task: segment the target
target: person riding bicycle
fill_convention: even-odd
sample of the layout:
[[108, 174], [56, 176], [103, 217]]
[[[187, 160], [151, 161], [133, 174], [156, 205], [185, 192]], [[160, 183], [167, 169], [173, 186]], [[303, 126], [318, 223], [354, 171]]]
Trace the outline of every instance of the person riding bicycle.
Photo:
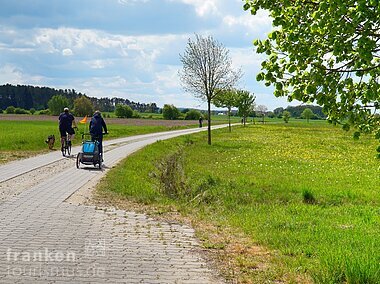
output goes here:
[[99, 150], [99, 154], [101, 154], [102, 156], [103, 150], [102, 144], [103, 134], [103, 130], [104, 128], [104, 133], [107, 133], [107, 127], [105, 122], [99, 110], [96, 110], [90, 122], [89, 129], [91, 135], [92, 141], [98, 140], [99, 144], [98, 143]]
[[59, 129], [61, 137], [61, 150], [63, 154], [64, 152], [64, 145], [66, 137], [67, 137], [68, 143], [71, 147], [71, 140], [75, 138], [74, 137], [75, 132], [73, 128], [73, 124], [75, 129], [77, 127], [74, 116], [69, 112], [69, 108], [65, 107], [63, 112], [59, 115]]

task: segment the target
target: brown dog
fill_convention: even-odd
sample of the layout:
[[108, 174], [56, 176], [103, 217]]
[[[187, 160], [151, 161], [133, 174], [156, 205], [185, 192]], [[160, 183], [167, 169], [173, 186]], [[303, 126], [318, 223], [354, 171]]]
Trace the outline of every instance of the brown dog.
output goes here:
[[45, 139], [45, 143], [47, 143], [50, 150], [52, 150], [54, 146], [55, 140], [55, 136], [53, 135], [49, 135], [47, 139], [46, 141]]

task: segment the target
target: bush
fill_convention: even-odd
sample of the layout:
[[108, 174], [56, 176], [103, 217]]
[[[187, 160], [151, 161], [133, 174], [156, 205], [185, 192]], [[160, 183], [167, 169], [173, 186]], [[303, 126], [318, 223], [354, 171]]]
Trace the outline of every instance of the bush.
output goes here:
[[141, 116], [139, 112], [135, 110], [133, 112], [132, 118], [141, 118]]
[[115, 113], [116, 117], [121, 118], [131, 118], [133, 115], [133, 111], [130, 106], [121, 104], [117, 104], [115, 108]]
[[165, 157], [160, 161], [156, 165], [158, 172], [155, 176], [156, 176], [159, 182], [160, 186], [160, 192], [172, 198], [175, 198], [183, 196], [186, 190], [185, 174], [183, 165], [184, 161], [183, 154], [183, 150], [179, 148], [179, 150]]
[[162, 111], [163, 115], [163, 118], [167, 120], [175, 120], [179, 118], [180, 117], [180, 113], [178, 109], [173, 105], [171, 105], [165, 104]]
[[32, 115], [37, 111], [33, 108], [32, 107], [29, 111]]
[[15, 108], [14, 113], [17, 114], [28, 114], [29, 112], [27, 110], [20, 108]]
[[14, 114], [15, 110], [15, 107], [13, 106], [8, 106], [5, 111], [6, 111], [7, 114]]
[[49, 115], [50, 114], [50, 110], [48, 109], [44, 109], [46, 110], [41, 110], [39, 111], [39, 115]]
[[308, 190], [303, 190], [302, 194], [303, 198], [303, 202], [309, 204], [314, 204], [316, 201], [314, 196], [312, 192]]
[[2, 108], [1, 110], [0, 108], [0, 114], [4, 113], [3, 112]]
[[186, 113], [185, 118], [185, 120], [198, 120], [202, 115], [199, 111], [195, 110], [190, 110]]

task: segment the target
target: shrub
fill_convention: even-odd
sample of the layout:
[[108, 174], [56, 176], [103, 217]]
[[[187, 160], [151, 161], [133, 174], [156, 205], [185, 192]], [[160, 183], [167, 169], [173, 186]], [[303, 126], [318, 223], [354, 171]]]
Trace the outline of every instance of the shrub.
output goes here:
[[186, 186], [184, 169], [183, 165], [184, 161], [183, 156], [183, 150], [179, 148], [179, 150], [165, 157], [159, 161], [156, 165], [158, 172], [155, 176], [157, 177], [160, 185], [160, 192], [172, 198], [174, 198], [182, 196], [186, 190]]
[[307, 190], [303, 190], [302, 194], [303, 198], [303, 202], [309, 204], [314, 204], [316, 201], [314, 196], [311, 191]]
[[162, 111], [163, 115], [163, 118], [167, 120], [175, 120], [179, 118], [180, 117], [180, 113], [178, 109], [173, 105], [171, 105], [165, 104]]
[[24, 109], [20, 108], [15, 108], [14, 111], [15, 114], [28, 114], [28, 111]]
[[139, 112], [135, 110], [134, 109], [132, 116], [132, 118], [141, 118], [141, 116]]
[[130, 106], [121, 104], [117, 104], [115, 108], [115, 113], [116, 117], [121, 118], [131, 118], [133, 115], [133, 111]]
[[0, 108], [0, 114], [4, 113], [3, 112], [2, 108], [1, 110]]
[[33, 108], [32, 107], [29, 111], [32, 115], [37, 111]]
[[48, 109], [44, 109], [46, 110], [41, 110], [39, 111], [39, 115], [49, 115], [50, 114], [50, 110]]
[[190, 110], [186, 113], [185, 118], [185, 120], [198, 120], [202, 115], [199, 111], [195, 110]]
[[8, 106], [6, 109], [6, 113], [9, 114], [14, 114], [15, 108], [14, 106]]

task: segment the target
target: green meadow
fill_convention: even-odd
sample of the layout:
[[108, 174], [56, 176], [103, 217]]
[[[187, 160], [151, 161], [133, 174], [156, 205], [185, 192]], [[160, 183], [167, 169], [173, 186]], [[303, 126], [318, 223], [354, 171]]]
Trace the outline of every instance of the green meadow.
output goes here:
[[[111, 170], [99, 186], [100, 194], [134, 202], [150, 208], [156, 213], [178, 212], [186, 219], [191, 220], [204, 247], [218, 255], [224, 275], [248, 283], [264, 283], [277, 280], [289, 283], [380, 283], [380, 251], [378, 247], [380, 240], [380, 196], [379, 161], [376, 157], [377, 142], [369, 135], [354, 141], [350, 132], [346, 132], [323, 121], [312, 121], [308, 123], [300, 120], [286, 124], [282, 122], [262, 125], [236, 126], [231, 133], [224, 129], [213, 131], [213, 145], [208, 147], [206, 132], [159, 142], [149, 146], [125, 159], [120, 166]], [[230, 249], [238, 244], [245, 247], [237, 252]], [[265, 255], [252, 252], [252, 248], [257, 246]], [[227, 239], [214, 235], [228, 235]]]
[[[60, 149], [60, 135], [58, 129], [58, 122], [50, 121], [14, 121], [0, 120], [0, 164], [11, 160], [21, 158], [48, 151], [47, 144], [44, 142], [48, 135], [54, 134], [56, 139], [54, 149]], [[182, 127], [160, 126], [147, 126], [112, 124], [108, 124], [109, 135], [105, 136], [106, 139], [136, 135], [176, 129]], [[75, 137], [74, 144], [80, 144], [81, 140], [81, 136], [79, 133], [83, 133], [84, 129], [87, 132], [88, 125], [78, 124], [77, 135]]]

